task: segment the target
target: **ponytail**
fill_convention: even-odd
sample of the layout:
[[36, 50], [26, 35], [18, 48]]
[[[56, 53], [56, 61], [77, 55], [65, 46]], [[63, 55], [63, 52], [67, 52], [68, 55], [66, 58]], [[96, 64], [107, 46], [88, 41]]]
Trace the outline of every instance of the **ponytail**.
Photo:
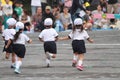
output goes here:
[[19, 29], [18, 33], [17, 31], [16, 34], [14, 36], [14, 41], [16, 41], [19, 37], [20, 33], [22, 33], [22, 29]]

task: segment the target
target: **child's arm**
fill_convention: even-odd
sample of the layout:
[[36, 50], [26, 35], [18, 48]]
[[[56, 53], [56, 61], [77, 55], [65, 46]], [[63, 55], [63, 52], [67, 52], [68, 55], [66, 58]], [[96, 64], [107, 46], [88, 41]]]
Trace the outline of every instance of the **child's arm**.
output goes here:
[[38, 39], [42, 42], [43, 42], [45, 41], [41, 38]]
[[2, 37], [2, 38], [5, 42], [5, 37], [3, 36]]
[[28, 42], [28, 43], [32, 43], [32, 42], [31, 38]]
[[67, 40], [72, 39], [68, 36], [64, 36], [66, 37], [61, 37], [57, 40]]
[[10, 40], [12, 39], [9, 39], [7, 45], [5, 46], [6, 50], [10, 45], [12, 41]]
[[94, 42], [93, 39], [89, 38], [88, 39], [87, 38], [88, 42], [93, 43]]
[[56, 42], [58, 40], [58, 36], [56, 36], [55, 39]]

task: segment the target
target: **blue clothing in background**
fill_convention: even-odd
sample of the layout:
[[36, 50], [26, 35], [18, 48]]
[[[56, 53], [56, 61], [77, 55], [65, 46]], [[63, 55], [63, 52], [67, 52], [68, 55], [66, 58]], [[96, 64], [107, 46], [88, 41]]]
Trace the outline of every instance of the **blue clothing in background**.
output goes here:
[[64, 31], [64, 29], [63, 25], [60, 20], [56, 20], [55, 23], [55, 29], [57, 32]]

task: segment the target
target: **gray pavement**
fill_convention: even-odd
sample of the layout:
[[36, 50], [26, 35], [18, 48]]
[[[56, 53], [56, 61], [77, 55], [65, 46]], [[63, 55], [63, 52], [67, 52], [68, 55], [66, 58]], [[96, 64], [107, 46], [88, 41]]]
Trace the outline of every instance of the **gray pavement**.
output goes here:
[[[39, 41], [38, 38], [39, 33], [29, 34], [28, 35], [33, 39], [33, 43], [31, 44], [27, 44], [26, 46], [27, 50], [25, 58], [23, 60], [23, 64], [21, 68], [22, 73], [18, 75], [14, 74], [13, 68], [12, 70], [10, 67], [10, 60], [6, 60], [2, 58], [4, 58], [4, 54], [0, 54], [0, 80], [120, 80], [120, 31], [114, 30], [112, 31], [90, 31], [88, 32], [90, 36], [94, 39], [94, 43], [93, 44], [86, 42], [87, 53], [85, 54], [84, 67], [84, 71], [79, 71], [71, 66], [72, 56], [73, 56], [72, 51], [71, 44], [71, 40], [63, 41], [59, 41], [57, 42], [58, 54], [56, 59], [52, 59], [51, 67], [50, 68], [46, 68], [44, 51], [42, 42]], [[59, 34], [60, 38], [62, 36], [68, 35], [69, 32], [60, 32]], [[0, 39], [0, 50], [2, 53], [3, 42], [1, 38]]]

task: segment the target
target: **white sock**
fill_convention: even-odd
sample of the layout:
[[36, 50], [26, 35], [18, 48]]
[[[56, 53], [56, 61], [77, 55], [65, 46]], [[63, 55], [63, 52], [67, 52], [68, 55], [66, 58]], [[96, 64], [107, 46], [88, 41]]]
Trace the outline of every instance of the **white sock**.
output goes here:
[[73, 58], [73, 60], [77, 61], [78, 56], [76, 55], [74, 55]]
[[48, 53], [51, 57], [55, 54], [49, 53]]
[[50, 60], [48, 59], [46, 59], [46, 64], [50, 64]]
[[83, 63], [83, 61], [81, 60], [78, 61], [78, 66], [81, 66]]
[[19, 69], [22, 64], [22, 62], [20, 61], [16, 61], [16, 69]]

